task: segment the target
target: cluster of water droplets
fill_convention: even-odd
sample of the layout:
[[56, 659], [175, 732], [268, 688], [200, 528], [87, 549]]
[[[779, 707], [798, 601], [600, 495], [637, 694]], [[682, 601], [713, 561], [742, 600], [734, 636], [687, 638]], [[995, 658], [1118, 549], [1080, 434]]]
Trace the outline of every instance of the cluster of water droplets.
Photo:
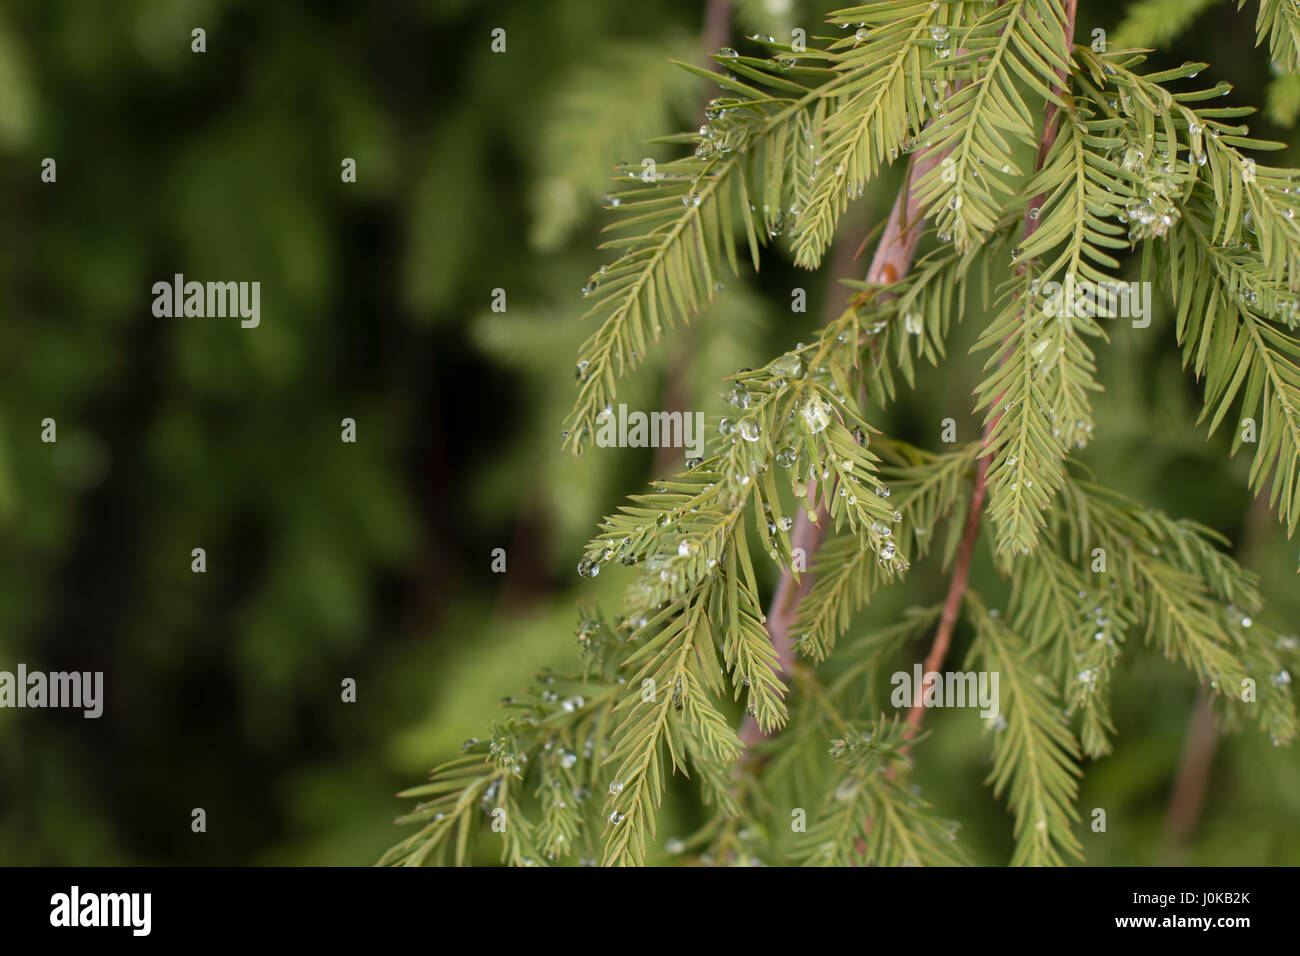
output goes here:
[[948, 43], [950, 32], [947, 26], [935, 24], [929, 27], [929, 33], [931, 38], [934, 43], [934, 51], [937, 58], [944, 59], [950, 57], [951, 53], [951, 49]]
[[704, 112], [705, 123], [697, 129], [698, 137], [694, 154], [697, 159], [710, 160], [746, 149], [756, 126], [764, 114], [747, 105], [747, 99], [733, 96], [724, 96], [712, 99], [706, 104]]
[[1164, 237], [1180, 218], [1180, 204], [1183, 185], [1175, 175], [1176, 165], [1167, 150], [1160, 151], [1149, 157], [1143, 145], [1130, 144], [1124, 147], [1119, 162], [1120, 167], [1140, 178], [1131, 186], [1132, 195], [1125, 200], [1123, 207], [1116, 215], [1119, 220], [1128, 224], [1130, 241]]
[[[895, 527], [901, 525], [903, 514], [895, 509], [890, 516], [892, 523], [879, 519], [872, 520], [871, 533], [877, 542], [877, 558], [880, 565], [889, 571], [899, 573], [906, 570], [909, 565], [896, 544]], [[884, 484], [876, 484], [873, 488], [874, 495], [881, 499], [888, 499], [892, 490]]]
[[850, 21], [837, 24], [840, 30], [846, 32], [852, 29], [854, 31], [852, 37], [855, 46], [869, 39], [871, 32], [864, 21], [855, 23]]
[[526, 752], [520, 748], [518, 739], [513, 734], [494, 733], [489, 746], [489, 755], [498, 767], [516, 776], [520, 776], [528, 758]]

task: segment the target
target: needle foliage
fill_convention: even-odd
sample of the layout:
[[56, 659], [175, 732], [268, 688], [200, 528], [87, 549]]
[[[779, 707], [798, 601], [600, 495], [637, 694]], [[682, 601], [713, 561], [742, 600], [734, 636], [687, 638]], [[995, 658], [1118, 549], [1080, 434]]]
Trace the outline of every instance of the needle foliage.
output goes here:
[[[1233, 429], [1232, 452], [1250, 455], [1249, 483], [1290, 535], [1300, 518], [1300, 220], [1300, 172], [1264, 162], [1279, 145], [1250, 136], [1247, 107], [1224, 104], [1229, 87], [1200, 62], [1151, 72], [1145, 51], [1073, 39], [1067, 7], [1057, 0], [996, 3], [903, 1], [840, 9], [806, 46], [755, 37], [752, 52], [717, 51], [718, 73], [687, 66], [722, 87], [695, 131], [662, 139], [682, 154], [657, 165], [620, 165], [606, 199], [608, 261], [584, 287], [592, 331], [577, 355], [578, 395], [562, 437], [576, 454], [590, 448], [628, 376], [723, 292], [726, 278], [758, 267], [774, 244], [807, 270], [823, 266], [842, 215], [891, 166], [926, 171], [907, 182], [928, 221], [912, 271], [887, 283], [848, 282], [849, 304], [809, 341], [725, 380], [728, 415], [710, 422], [707, 450], [606, 517], [580, 559], [584, 577], [621, 564], [636, 574], [616, 617], [584, 605], [578, 629], [580, 661], [568, 674], [544, 673], [487, 733], [410, 792], [412, 833], [383, 858], [387, 864], [464, 863], [478, 831], [495, 831], [504, 863], [648, 863], [665, 799], [701, 801], [709, 821], [671, 848], [697, 861], [842, 865], [961, 864], [971, 858], [954, 822], [941, 817], [906, 781], [932, 741], [910, 738], [884, 687], [938, 625], [940, 607], [919, 604], [881, 621], [870, 604], [920, 562], [954, 565], [977, 481], [988, 486], [974, 562], [1004, 595], [968, 588], [957, 607], [972, 636], [965, 667], [1001, 676], [1000, 713], [984, 722], [989, 788], [1013, 816], [1010, 863], [1054, 866], [1084, 859], [1078, 789], [1086, 763], [1113, 750], [1112, 678], [1125, 658], [1161, 654], [1193, 673], [1229, 726], [1252, 725], [1281, 747], [1297, 732], [1289, 675], [1297, 642], [1272, 630], [1257, 581], [1194, 516], [1168, 515], [1118, 493], [1074, 459], [1095, 435], [1093, 405], [1114, 319], [1048, 308], [1052, 282], [1121, 283], [1126, 261], [1175, 306], [1173, 327], [1160, 329], [1203, 394], [1202, 429]], [[884, 406], [905, 402], [919, 364], [972, 364], [979, 376], [970, 405], [987, 429], [983, 440], [921, 447], [879, 432]], [[813, 575], [792, 629], [798, 660], [783, 670], [769, 635], [762, 561], [796, 580]], [[1297, 69], [1295, 5], [1265, 1], [1258, 6], [1257, 36], [1281, 70]], [[1152, 1], [1135, 4], [1126, 31], [1174, 35], [1201, 7]], [[969, 314], [987, 315], [970, 357], [948, 355], [950, 331]], [[800, 518], [821, 524], [825, 544], [810, 556], [793, 535]], [[745, 718], [766, 737], [738, 734]]]

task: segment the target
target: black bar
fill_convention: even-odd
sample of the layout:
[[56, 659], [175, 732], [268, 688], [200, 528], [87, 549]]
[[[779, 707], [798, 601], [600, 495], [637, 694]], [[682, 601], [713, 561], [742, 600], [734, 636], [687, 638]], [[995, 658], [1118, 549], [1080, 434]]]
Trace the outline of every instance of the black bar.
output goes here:
[[[789, 883], [784, 872], [764, 869], [723, 872], [702, 868], [675, 869], [671, 877], [652, 869], [603, 875], [581, 868], [518, 870], [413, 870], [294, 868], [14, 868], [0, 871], [0, 912], [7, 944], [36, 937], [93, 944], [103, 941], [185, 943], [283, 942], [336, 945], [351, 938], [381, 945], [449, 945], [469, 931], [491, 946], [560, 940], [625, 940], [651, 931], [654, 925], [716, 916], [719, 932], [729, 936], [749, 920], [767, 926], [774, 917], [787, 931], [802, 923], [815, 938], [850, 923], [865, 947], [881, 931], [924, 940], [1047, 941], [1108, 938], [1184, 944], [1192, 935], [1229, 946], [1259, 932], [1271, 938], [1294, 930], [1295, 869], [1157, 868], [1034, 870], [994, 869], [806, 871]], [[118, 926], [54, 926], [55, 921], [69, 922], [74, 885], [79, 903], [77, 920], [117, 916]], [[144, 935], [144, 896], [103, 898], [103, 894], [148, 894], [148, 933]]]

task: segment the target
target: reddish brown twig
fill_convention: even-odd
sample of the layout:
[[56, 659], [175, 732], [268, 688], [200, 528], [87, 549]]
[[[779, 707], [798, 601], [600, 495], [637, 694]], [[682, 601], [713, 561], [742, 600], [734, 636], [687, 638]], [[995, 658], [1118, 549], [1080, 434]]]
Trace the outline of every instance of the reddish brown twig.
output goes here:
[[[911, 267], [924, 223], [921, 201], [913, 185], [942, 160], [941, 156], [919, 158], [912, 162], [905, 185], [896, 198], [881, 238], [866, 274], [866, 280], [871, 283], [890, 284], [905, 276]], [[787, 676], [793, 667], [795, 642], [791, 636], [801, 602], [812, 586], [812, 574], [804, 572], [797, 582], [794, 573], [787, 569], [783, 573], [767, 613], [767, 628], [778, 657], [780, 676]], [[829, 519], [825, 509], [818, 506], [816, 523], [809, 519], [805, 509], [799, 510], [791, 540], [792, 549], [802, 548], [804, 556], [809, 563], [820, 548]], [[742, 726], [739, 737], [747, 749], [765, 737], [754, 716], [748, 716]], [[810, 482], [809, 497], [812, 501], [816, 491]], [[852, 244], [842, 243], [839, 248], [852, 249]]]
[[1181, 853], [1199, 820], [1204, 803], [1209, 775], [1218, 741], [1218, 724], [1206, 693], [1202, 690], [1199, 694], [1189, 721], [1188, 730], [1166, 813], [1166, 856], [1172, 858]]
[[[948, 650], [967, 586], [970, 566], [981, 520], [982, 508], [986, 493], [986, 481], [989, 457], [979, 457], [965, 529], [956, 554], [952, 576], [933, 643], [924, 661], [922, 685], [917, 688], [907, 719], [909, 738], [919, 731], [924, 714], [923, 697], [924, 690], [930, 683], [929, 675], [941, 666]], [[983, 442], [986, 448], [991, 427], [986, 426]]]

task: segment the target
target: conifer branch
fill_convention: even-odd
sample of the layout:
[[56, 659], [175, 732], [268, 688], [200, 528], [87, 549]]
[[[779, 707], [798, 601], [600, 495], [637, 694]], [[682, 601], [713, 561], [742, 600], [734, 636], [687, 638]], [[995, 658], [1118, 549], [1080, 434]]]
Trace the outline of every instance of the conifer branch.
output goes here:
[[[1296, 171], [1263, 166], [1239, 151], [1277, 149], [1280, 144], [1248, 138], [1246, 128], [1225, 122], [1251, 113], [1248, 108], [1194, 108], [1189, 105], [1229, 92], [1228, 83], [1187, 93], [1170, 94], [1163, 84], [1196, 76], [1206, 65], [1194, 63], [1143, 77], [1130, 68], [1142, 58], [1125, 53], [1102, 56], [1080, 49], [1085, 75], [1076, 77], [1099, 112], [1120, 123], [1121, 173], [1135, 185], [1127, 209], [1131, 238], [1156, 243], [1144, 264], [1144, 275], [1152, 275], [1157, 257], [1167, 266], [1159, 270], [1178, 307], [1176, 330], [1188, 366], [1206, 382], [1205, 409], [1213, 433], [1239, 397], [1241, 419], [1257, 419], [1259, 438], [1248, 481], [1257, 494], [1270, 485], [1269, 502], [1291, 535], [1300, 517], [1300, 343], [1289, 333], [1300, 315], [1300, 225], [1295, 218], [1300, 199], [1293, 198]], [[1243, 432], [1234, 435], [1233, 453], [1243, 444]], [[1175, 157], [1180, 147], [1188, 152], [1186, 163]]]
[[[981, 447], [977, 441], [943, 454], [932, 454], [899, 442], [886, 440], [877, 446], [882, 459], [880, 475], [892, 492], [889, 499], [902, 517], [895, 548], [908, 563], [928, 553], [939, 521], [953, 512], [963, 514], [970, 483], [968, 475]], [[847, 631], [854, 613], [887, 581], [874, 550], [856, 534], [835, 535], [823, 545], [812, 568], [813, 589], [800, 600], [795, 629], [799, 634], [798, 649], [816, 664], [829, 658], [839, 637]], [[944, 551], [944, 566], [952, 562], [962, 528], [952, 521]]]
[[843, 769], [825, 803], [817, 823], [807, 833], [811, 851], [803, 862], [807, 865], [844, 866], [865, 862], [878, 866], [931, 866], [958, 865], [968, 861], [964, 849], [955, 841], [956, 823], [934, 819], [927, 813], [929, 805], [895, 782], [890, 768], [906, 760], [903, 750], [905, 735], [901, 721], [881, 718], [864, 727], [847, 726], [831, 742], [830, 755]]
[[[791, 153], [816, 146], [789, 135], [799, 116], [844, 80], [816, 64], [826, 58], [822, 51], [808, 50], [801, 56], [809, 65], [784, 69], [775, 62], [743, 57], [726, 49], [714, 59], [760, 86], [683, 63], [682, 68], [710, 79], [737, 95], [710, 100], [702, 133], [669, 138], [665, 141], [695, 144], [695, 154], [655, 167], [623, 164], [619, 170], [638, 185], [612, 189], [606, 204], [621, 217], [607, 229], [631, 233], [606, 242], [601, 248], [622, 249], [622, 255], [591, 277], [582, 294], [597, 297], [584, 318], [601, 320], [600, 326], [582, 346], [576, 372], [580, 394], [561, 436], [577, 454], [591, 442], [596, 416], [610, 405], [617, 392], [616, 380], [640, 364], [649, 346], [660, 339], [665, 325], [687, 320], [715, 297], [724, 266], [739, 273], [736, 224], [739, 220], [754, 268], [758, 269], [759, 247], [778, 234], [783, 224]], [[761, 212], [754, 203], [767, 199]]]
[[[1024, 213], [1024, 238], [1012, 262], [1024, 255], [1044, 253], [1065, 238], [1066, 251], [1045, 269], [1041, 263], [1021, 261], [1002, 290], [1003, 307], [975, 347], [994, 350], [986, 366], [997, 369], [977, 387], [977, 409], [985, 410], [989, 442], [990, 517], [997, 530], [997, 552], [1003, 555], [1032, 552], [1043, 521], [1040, 514], [1064, 478], [1064, 457], [1069, 444], [1080, 444], [1091, 425], [1086, 393], [1094, 389], [1092, 356], [1081, 336], [1100, 334], [1092, 320], [1044, 315], [1038, 287], [1052, 278], [1057, 267], [1072, 270], [1092, 247], [1090, 240], [1114, 231], [1099, 223], [1099, 211], [1087, 204], [1087, 164], [1070, 162], [1070, 148], [1058, 148], [1061, 119], [1069, 107], [1065, 99], [1068, 57], [1057, 56], [1052, 80], [1056, 93], [1049, 97], [1038, 146], [1035, 171], [1028, 188], [1040, 190], [1029, 201]], [[1062, 12], [1062, 54], [1073, 42], [1076, 4], [1070, 1]]]
[[[1281, 68], [1292, 73], [1300, 72], [1300, 12], [1291, 0], [1260, 0], [1260, 7], [1256, 20], [1256, 46], [1262, 45], [1267, 39], [1272, 60]], [[1244, 8], [1247, 0], [1238, 0], [1238, 10]]]
[[1004, 625], [973, 592], [966, 591], [965, 599], [978, 635], [971, 657], [978, 656], [982, 669], [999, 674], [1002, 700], [1000, 729], [994, 730], [994, 765], [988, 779], [998, 797], [1006, 794], [1015, 819], [1016, 846], [1011, 865], [1063, 865], [1067, 857], [1082, 859], [1082, 849], [1070, 826], [1079, 817], [1072, 803], [1077, 791], [1077, 745], [1051, 694], [1046, 676], [1036, 666], [1023, 637]]
[[928, 118], [927, 106], [919, 101], [916, 85], [908, 83], [908, 75], [919, 75], [934, 59], [931, 29], [952, 14], [923, 0], [892, 2], [873, 1], [832, 15], [830, 20], [856, 32], [832, 46], [837, 55], [836, 68], [852, 79], [837, 90], [825, 126], [822, 149], [811, 190], [802, 209], [793, 245], [797, 265], [814, 269], [831, 242], [839, 215], [885, 162], [891, 162], [902, 152], [909, 132], [919, 132]]
[[948, 71], [971, 78], [936, 109], [941, 122], [935, 135], [926, 139], [924, 145], [945, 158], [942, 164], [920, 182], [921, 191], [941, 236], [951, 240], [959, 253], [986, 238], [995, 228], [1008, 199], [1020, 193], [1020, 172], [1009, 158], [1014, 143], [1034, 144], [1038, 123], [1021, 94], [1022, 87], [1047, 101], [1050, 127], [1068, 69], [1065, 53], [1073, 25], [1059, 1], [1033, 2], [1013, 0], [993, 6], [970, 26], [957, 31], [958, 55], [947, 62]]
[[[895, 779], [923, 722], [924, 681], [904, 719], [879, 718], [879, 678], [914, 638], [933, 633], [922, 672], [940, 672], [962, 612], [976, 629], [970, 660], [1002, 677], [1001, 719], [991, 726], [994, 767], [988, 780], [1015, 816], [1013, 864], [1059, 864], [1080, 857], [1075, 801], [1081, 758], [1110, 752], [1112, 677], [1142, 642], [1191, 671], [1227, 729], [1254, 721], [1280, 746], [1298, 732], [1289, 676], [1298, 642], [1269, 629], [1256, 579], [1225, 554], [1218, 536], [1078, 478], [1067, 455], [1090, 434], [1095, 343], [1106, 339], [1094, 317], [1047, 315], [1039, 287], [1066, 278], [1108, 281], [1134, 247], [1172, 291], [1183, 361], [1204, 384], [1210, 432], [1236, 409], [1261, 421], [1249, 482], [1293, 529], [1300, 515], [1300, 232], [1291, 170], [1261, 166], [1243, 153], [1277, 146], [1250, 138], [1243, 107], [1206, 107], [1227, 85], [1177, 92], [1204, 64], [1140, 75], [1141, 53], [1071, 47], [1077, 3], [1041, 0], [986, 5], [872, 1], [830, 17], [852, 32], [822, 50], [796, 52], [768, 38], [771, 60], [719, 51], [722, 75], [693, 67], [736, 94], [710, 101], [701, 133], [667, 138], [696, 154], [661, 166], [656, 178], [610, 194], [628, 236], [611, 244], [629, 254], [592, 278], [593, 314], [602, 324], [583, 349], [568, 441], [577, 450], [609, 423], [616, 379], [637, 364], [665, 325], [690, 317], [713, 297], [720, 272], [784, 232], [800, 266], [818, 263], [846, 206], [887, 162], [913, 154], [865, 279], [809, 344], [729, 377], [731, 407], [700, 456], [605, 517], [578, 567], [589, 578], [613, 561], [637, 569], [613, 627], [585, 608], [578, 633], [584, 673], [543, 676], [515, 712], [414, 792], [419, 832], [390, 851], [385, 863], [467, 863], [484, 818], [507, 817], [501, 859], [520, 866], [574, 855], [615, 865], [647, 863], [669, 774], [685, 774], [713, 817], [684, 843], [706, 863], [789, 857], [810, 863], [939, 864], [966, 860], [951, 828]], [[934, 454], [873, 433], [862, 407], [890, 402], [922, 358], [936, 365], [975, 285], [994, 315], [975, 347], [987, 353], [975, 407], [984, 414], [980, 440]], [[913, 609], [860, 637], [848, 634], [858, 610], [929, 550], [940, 532], [949, 580], [942, 605]], [[986, 510], [994, 564], [1010, 582], [1005, 614], [989, 609], [968, 583]], [[787, 838], [771, 815], [786, 793], [821, 811], [806, 837]], [[780, 583], [765, 616], [753, 558], [765, 555], [780, 568]], [[1034, 170], [1022, 178], [1010, 153], [1038, 142]], [[1286, 50], [1287, 12], [1263, 3], [1283, 31], [1275, 49]], [[934, 223], [937, 247], [918, 256], [925, 220]], [[739, 772], [754, 755], [770, 758], [763, 774]], [[1037, 131], [1026, 94], [1047, 104]], [[818, 667], [795, 666], [796, 648]]]
[[[911, 267], [924, 223], [921, 198], [915, 186], [916, 180], [941, 160], [939, 156], [913, 160], [911, 171], [894, 202], [890, 215], [867, 272], [867, 283], [888, 285], [900, 281]], [[784, 673], [791, 668], [796, 640], [791, 637], [792, 629], [799, 618], [801, 605], [812, 587], [812, 576], [799, 577], [787, 568], [782, 575], [768, 611], [768, 632]], [[828, 521], [823, 511], [816, 511], [816, 523], [805, 509], [798, 514], [793, 537], [810, 563], [820, 549]], [[741, 732], [741, 738], [748, 748], [765, 735], [752, 718], [747, 718]]]
[[[923, 674], [937, 673], [946, 655], [963, 602], [968, 582], [970, 564], [979, 530], [986, 492], [990, 459], [988, 453], [1002, 414], [997, 410], [1005, 394], [1005, 390], [993, 401], [994, 411], [986, 422], [981, 441], [981, 450], [965, 526], [936, 635], [923, 665]], [[1060, 96], [1050, 96], [1039, 144], [1036, 167], [1041, 170], [1051, 152], [1058, 130], [1057, 104]], [[920, 728], [924, 715], [924, 692], [930, 681], [923, 678], [922, 685], [915, 688], [914, 701], [907, 718], [909, 735], [914, 735]], [[1029, 242], [1039, 225], [1039, 216], [1035, 213], [1042, 208], [1045, 197], [1041, 193], [1032, 199], [1025, 214], [1024, 229], [1025, 243]], [[1063, 45], [1072, 44], [1077, 0], [1067, 0], [1064, 11]], [[1065, 81], [1065, 73], [1061, 71], [1056, 78], [1063, 88]], [[1005, 363], [1008, 354], [1004, 352], [1001, 359]]]

